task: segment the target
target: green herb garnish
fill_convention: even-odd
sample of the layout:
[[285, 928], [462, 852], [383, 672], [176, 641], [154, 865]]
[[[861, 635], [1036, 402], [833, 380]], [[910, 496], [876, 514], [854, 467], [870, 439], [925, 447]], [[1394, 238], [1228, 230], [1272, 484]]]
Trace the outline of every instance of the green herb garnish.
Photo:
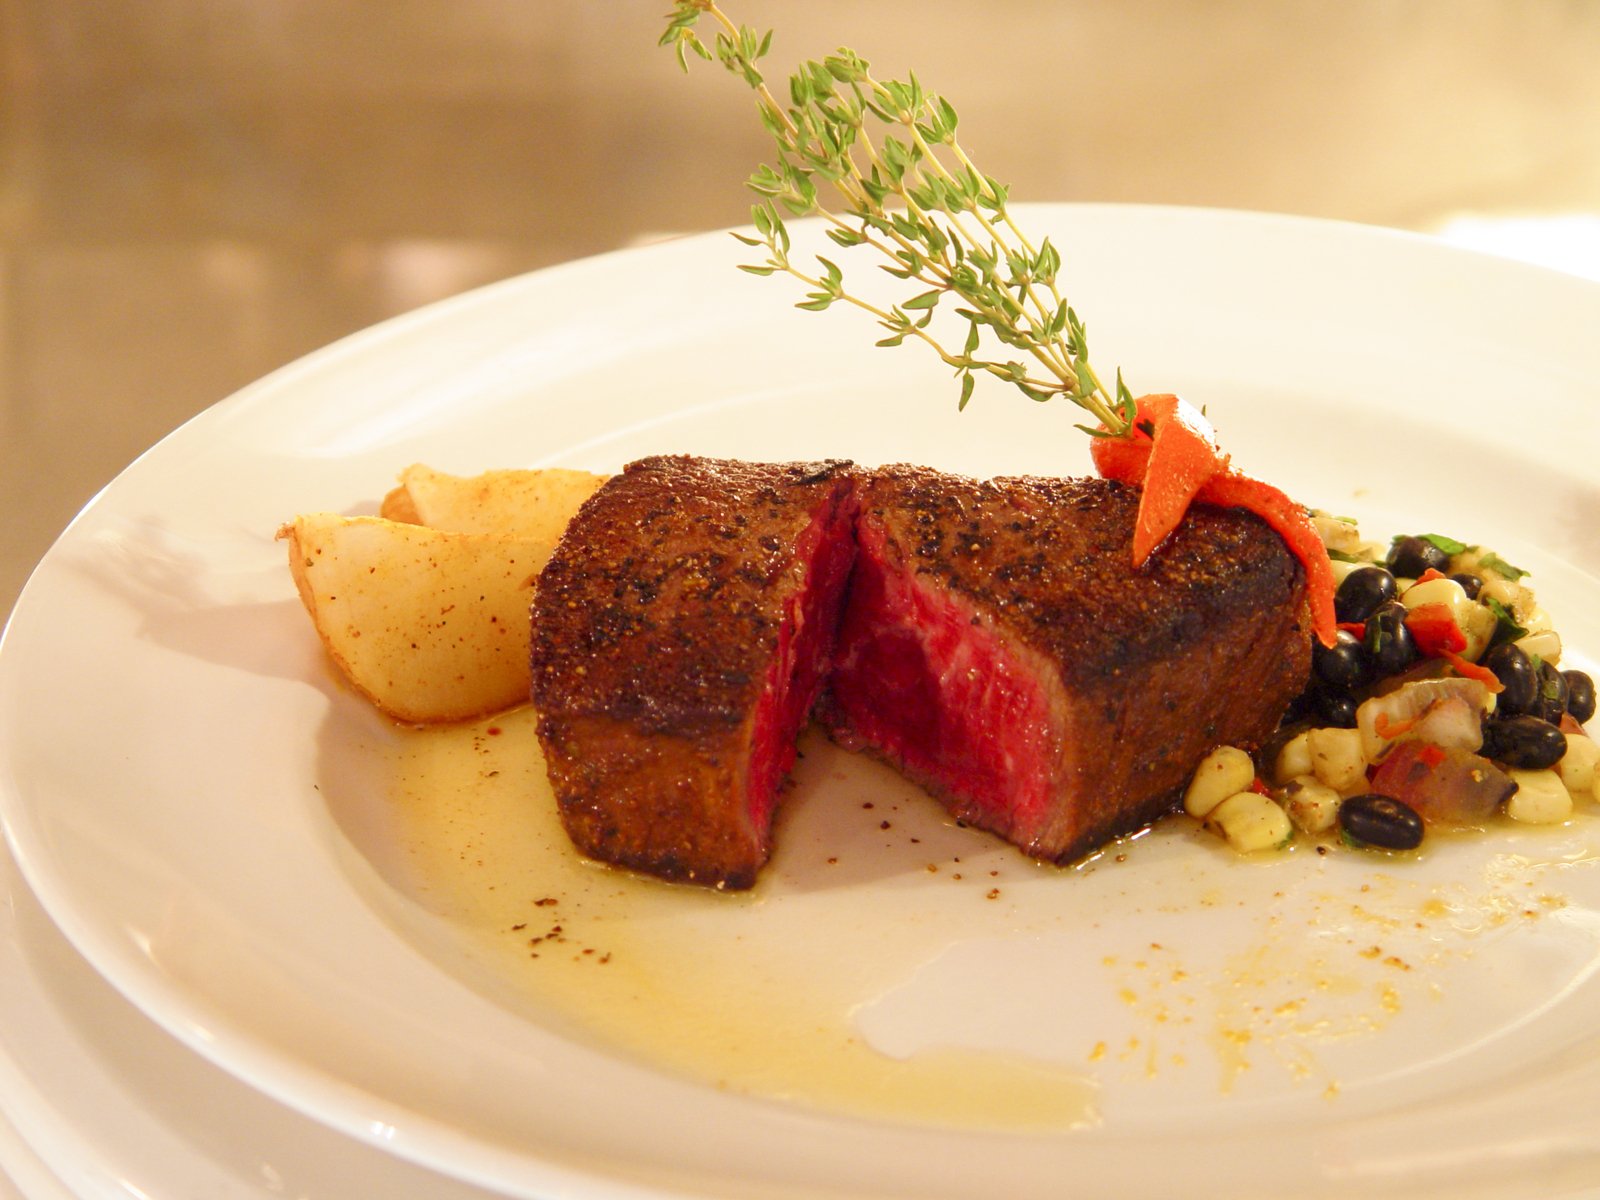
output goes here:
[[1365, 624], [1363, 641], [1364, 647], [1368, 654], [1376, 657], [1385, 651], [1398, 637], [1397, 633], [1386, 628], [1380, 621], [1368, 620]]
[[[756, 236], [734, 234], [746, 245], [766, 248], [766, 261], [741, 268], [762, 276], [784, 271], [811, 288], [799, 308], [820, 312], [840, 300], [872, 314], [889, 334], [877, 344], [895, 347], [911, 337], [930, 346], [960, 379], [960, 408], [971, 399], [978, 374], [986, 373], [1013, 384], [1035, 402], [1064, 396], [1094, 416], [1097, 426], [1078, 426], [1094, 436], [1125, 436], [1137, 411], [1119, 370], [1112, 393], [1090, 365], [1084, 325], [1058, 289], [1059, 253], [1047, 238], [1036, 245], [1015, 225], [1007, 210], [1008, 188], [976, 168], [957, 138], [958, 115], [947, 99], [925, 89], [913, 74], [906, 81], [877, 81], [865, 60], [846, 47], [821, 61], [805, 61], [789, 80], [787, 105], [771, 93], [757, 62], [768, 53], [772, 36], [732, 22], [714, 0], [676, 0], [660, 44], [673, 47], [686, 71], [689, 53], [720, 62], [756, 92], [761, 121], [777, 142], [777, 162], [759, 167], [747, 184], [762, 199], [751, 211]], [[832, 241], [843, 249], [867, 247], [882, 255], [881, 269], [908, 284], [912, 294], [885, 309], [846, 289], [841, 266], [817, 254], [814, 267], [793, 262], [784, 216], [823, 218]], [[933, 328], [935, 311], [947, 297], [967, 331], [958, 351]], [[695, 30], [706, 15], [720, 26], [709, 48]], [[1020, 353], [1015, 359], [991, 348], [995, 341]], [[823, 201], [836, 197], [837, 212]]]
[[[1470, 548], [1467, 544], [1443, 535], [1430, 533], [1417, 535], [1420, 539], [1429, 543], [1446, 555], [1454, 556], [1465, 552]], [[1402, 535], [1394, 538], [1391, 545], [1395, 545], [1404, 540], [1406, 535]]]
[[1486, 551], [1479, 557], [1479, 564], [1484, 568], [1491, 570], [1510, 582], [1514, 582], [1528, 575], [1530, 573], [1509, 563], [1492, 551]]
[[1515, 641], [1527, 635], [1529, 631], [1518, 623], [1509, 609], [1498, 600], [1487, 597], [1484, 602], [1496, 618], [1496, 627], [1488, 646], [1492, 648], [1501, 644]]

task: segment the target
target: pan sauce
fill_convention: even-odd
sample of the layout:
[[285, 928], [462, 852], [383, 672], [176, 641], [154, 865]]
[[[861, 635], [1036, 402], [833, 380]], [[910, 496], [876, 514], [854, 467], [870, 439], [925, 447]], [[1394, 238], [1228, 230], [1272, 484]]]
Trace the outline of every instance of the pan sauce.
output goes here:
[[[859, 917], [860, 891], [850, 885], [849, 847], [835, 844], [827, 855], [794, 837], [774, 865], [779, 880], [738, 896], [655, 882], [589, 862], [576, 853], [557, 822], [529, 709], [476, 725], [403, 733], [394, 751], [392, 789], [415, 900], [450, 922], [482, 971], [472, 982], [536, 1021], [724, 1089], [875, 1118], [969, 1127], [1047, 1129], [1081, 1126], [1096, 1119], [1096, 1087], [1086, 1075], [1062, 1066], [1013, 1055], [934, 1047], [897, 1060], [866, 1045], [854, 1026], [853, 1012], [951, 943], [994, 920], [1005, 879], [985, 871], [964, 879], [952, 859], [983, 835], [947, 827], [942, 838], [898, 839], [914, 887], [939, 871], [973, 911], [973, 926], [896, 924], [889, 936]], [[819, 877], [818, 891], [803, 903], [773, 904], [771, 893], [798, 874]], [[859, 825], [877, 837], [891, 836], [902, 813], [885, 803], [860, 813]], [[748, 935], [751, 911], [763, 909], [760, 940]], [[818, 929], [785, 928], [801, 918]]]
[[1519, 835], [1515, 846], [1484, 839], [1441, 839], [1431, 856], [1375, 869], [1367, 855], [1318, 855], [1310, 844], [1246, 864], [1182, 817], [1069, 871], [1036, 865], [990, 836], [956, 826], [922, 794], [888, 770], [809, 735], [779, 818], [776, 855], [751, 893], [727, 894], [644, 879], [582, 859], [564, 836], [545, 782], [529, 711], [470, 727], [396, 734], [389, 752], [395, 847], [407, 865], [389, 871], [413, 945], [478, 990], [550, 1031], [722, 1089], [870, 1119], [971, 1128], [1054, 1131], [1100, 1123], [1223, 1120], [1233, 1110], [1316, 1113], [1406, 1079], [1427, 1092], [1433, 1064], [1450, 1064], [1465, 1046], [1492, 1045], [1593, 969], [1586, 910], [1567, 889], [1600, 864], [1585, 828]]

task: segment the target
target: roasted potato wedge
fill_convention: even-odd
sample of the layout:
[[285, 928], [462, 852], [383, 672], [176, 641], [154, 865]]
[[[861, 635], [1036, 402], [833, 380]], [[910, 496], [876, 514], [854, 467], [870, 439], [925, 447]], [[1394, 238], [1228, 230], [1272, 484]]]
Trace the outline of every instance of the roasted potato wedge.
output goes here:
[[493, 470], [469, 477], [452, 475], [415, 463], [400, 474], [400, 486], [386, 496], [380, 514], [396, 521], [405, 521], [451, 532], [500, 535], [556, 541], [583, 501], [602, 483], [606, 477], [584, 471], [556, 468], [533, 470]]
[[470, 720], [526, 701], [529, 683], [530, 607], [534, 582], [576, 510], [605, 477], [575, 470], [497, 470], [470, 477], [454, 476], [417, 463], [400, 474], [400, 485], [383, 498], [379, 517], [346, 517], [328, 513], [304, 515], [278, 530], [288, 543], [291, 574], [329, 656], [355, 687], [385, 713], [402, 722], [424, 724]]
[[347, 517], [326, 513], [300, 516], [277, 533], [289, 543], [290, 568], [301, 597], [330, 656], [354, 686], [387, 715], [406, 723], [443, 723], [479, 717], [526, 701], [529, 687], [530, 606], [535, 578], [554, 548], [555, 540], [490, 534], [453, 533], [375, 517]]
[[409, 490], [402, 484], [386, 494], [380, 506], [379, 515], [388, 520], [418, 525], [425, 525], [413, 502]]

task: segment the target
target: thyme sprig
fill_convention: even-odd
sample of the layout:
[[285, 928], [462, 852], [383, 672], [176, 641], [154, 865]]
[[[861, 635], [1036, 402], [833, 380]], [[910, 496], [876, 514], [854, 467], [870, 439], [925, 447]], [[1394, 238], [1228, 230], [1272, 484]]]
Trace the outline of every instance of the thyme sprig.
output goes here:
[[[1134, 399], [1119, 373], [1110, 392], [1090, 364], [1085, 326], [1059, 289], [1060, 254], [1047, 237], [1036, 245], [1018, 228], [1007, 209], [1008, 188], [976, 168], [957, 138], [958, 114], [947, 99], [924, 88], [917, 78], [879, 81], [855, 51], [844, 48], [820, 61], [805, 61], [789, 79], [789, 104], [779, 103], [757, 63], [769, 52], [772, 36], [732, 22], [715, 0], [676, 0], [660, 45], [673, 47], [686, 71], [689, 53], [724, 66], [756, 92], [761, 121], [777, 142], [777, 161], [758, 167], [747, 184], [760, 199], [751, 211], [755, 235], [735, 234], [747, 246], [766, 248], [766, 260], [740, 268], [756, 275], [790, 274], [811, 289], [796, 307], [819, 312], [841, 301], [870, 313], [889, 334], [876, 344], [895, 347], [911, 337], [930, 346], [960, 379], [960, 408], [970, 401], [978, 374], [986, 373], [1011, 383], [1036, 402], [1063, 395], [1095, 417], [1096, 427], [1079, 426], [1095, 436], [1127, 435], [1135, 415]], [[846, 289], [842, 267], [819, 254], [813, 267], [795, 262], [785, 216], [822, 218], [829, 238], [844, 250], [867, 247], [880, 252], [882, 270], [916, 289], [910, 297], [885, 307]], [[959, 352], [950, 348], [933, 327], [935, 312], [947, 297], [967, 331]], [[696, 30], [707, 15], [719, 26], [709, 48]], [[995, 341], [1020, 353], [1014, 358], [990, 349]], [[837, 211], [823, 201], [837, 196]]]

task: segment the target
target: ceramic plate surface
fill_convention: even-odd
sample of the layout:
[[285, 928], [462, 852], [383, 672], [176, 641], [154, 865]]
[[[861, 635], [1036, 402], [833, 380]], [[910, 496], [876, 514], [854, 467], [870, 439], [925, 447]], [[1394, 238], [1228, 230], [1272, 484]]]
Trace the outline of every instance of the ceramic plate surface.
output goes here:
[[191, 1196], [226, 1196], [236, 1200], [261, 1200], [290, 1195], [306, 1200], [334, 1200], [355, 1195], [442, 1200], [486, 1200], [491, 1194], [414, 1166], [287, 1109], [188, 1051], [127, 1003], [71, 949], [28, 891], [7, 854], [0, 854], [0, 1073], [0, 1164], [21, 1190], [12, 1192], [0, 1176], [0, 1197], [10, 1200], [171, 1200]]
[[[638, 920], [614, 924], [619, 972], [660, 944], [703, 947], [655, 966], [610, 1024], [517, 979], [408, 860], [395, 815], [396, 766], [412, 744], [333, 679], [295, 596], [275, 529], [302, 511], [371, 511], [400, 468], [414, 461], [465, 474], [500, 466], [566, 465], [607, 472], [650, 452], [917, 462], [977, 474], [1086, 472], [1089, 459], [1073, 412], [986, 388], [958, 415], [954, 382], [927, 354], [872, 349], [873, 331], [849, 313], [796, 314], [788, 285], [735, 272], [740, 247], [721, 234], [617, 254], [506, 282], [377, 327], [286, 368], [206, 412], [136, 461], [73, 523], [28, 583], [0, 648], [0, 795], [6, 832], [28, 883], [73, 945], [137, 1007], [193, 1049], [267, 1095], [340, 1131], [469, 1182], [525, 1197], [938, 1197], [1096, 1195], [1285, 1195], [1552, 1195], [1600, 1180], [1600, 1055], [1592, 1015], [1600, 1004], [1600, 823], [1587, 811], [1563, 827], [1446, 840], [1417, 862], [1302, 851], [1266, 863], [1234, 859], [1178, 823], [1078, 871], [1043, 870], [964, 830], [883, 770], [813, 743], [800, 770], [775, 868], [754, 897], [722, 905], [655, 887]], [[1219, 212], [1041, 205], [1021, 215], [1054, 240], [1101, 369], [1121, 364], [1136, 391], [1178, 391], [1205, 408], [1239, 466], [1380, 533], [1441, 532], [1486, 544], [1531, 571], [1579, 666], [1600, 642], [1600, 287], [1375, 229]], [[824, 1038], [960, 1093], [969, 1077], [998, 1081], [995, 1110], [859, 1093], [805, 1073], [807, 1003]], [[709, 1066], [639, 1033], [671, 1003], [692, 1004], [701, 969], [731, 983], [686, 1044], [712, 1046], [724, 1025], [740, 1038]], [[1054, 1105], [1055, 1129], [1003, 1112], [1029, 1078]]]

